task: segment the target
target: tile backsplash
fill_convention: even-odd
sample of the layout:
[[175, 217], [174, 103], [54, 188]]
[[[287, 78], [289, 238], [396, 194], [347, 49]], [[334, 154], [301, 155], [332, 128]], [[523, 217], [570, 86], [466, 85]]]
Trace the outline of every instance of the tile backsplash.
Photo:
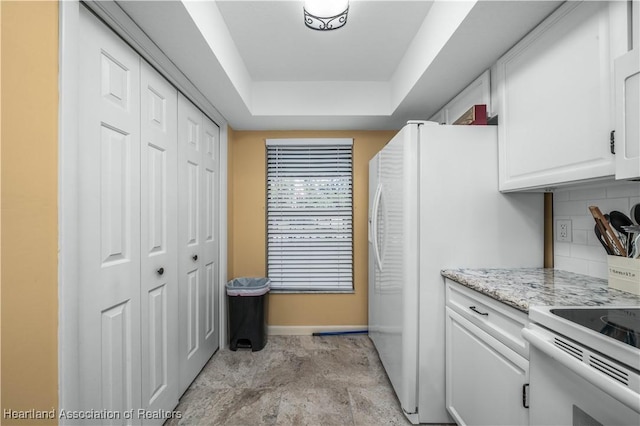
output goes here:
[[[614, 182], [591, 187], [575, 189], [561, 189], [554, 192], [553, 214], [554, 218], [554, 268], [606, 279], [608, 275], [606, 254], [594, 232], [595, 222], [589, 211], [588, 206], [594, 205], [599, 207], [603, 214], [608, 213], [613, 210], [617, 210], [629, 215], [630, 209], [634, 204], [640, 203], [640, 182]], [[558, 242], [557, 235], [558, 228], [557, 220], [571, 220], [572, 233], [570, 242]]]

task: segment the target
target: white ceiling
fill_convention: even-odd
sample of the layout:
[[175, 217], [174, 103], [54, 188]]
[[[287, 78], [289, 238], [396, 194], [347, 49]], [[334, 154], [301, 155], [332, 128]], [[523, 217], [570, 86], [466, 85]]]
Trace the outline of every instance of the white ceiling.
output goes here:
[[407, 120], [428, 118], [469, 83], [493, 64], [505, 52], [562, 2], [515, 0], [511, 1], [351, 0], [347, 25], [337, 30], [325, 32], [311, 30], [304, 26], [301, 0], [249, 0], [177, 1], [117, 1], [121, 6], [216, 107], [233, 128], [240, 130], [302, 129], [399, 129]]
[[347, 25], [338, 30], [325, 32], [309, 30], [303, 23], [303, 9], [301, 1], [241, 1], [219, 0], [217, 4], [237, 49], [253, 81], [389, 81], [421, 25], [431, 5], [431, 1], [351, 1]]

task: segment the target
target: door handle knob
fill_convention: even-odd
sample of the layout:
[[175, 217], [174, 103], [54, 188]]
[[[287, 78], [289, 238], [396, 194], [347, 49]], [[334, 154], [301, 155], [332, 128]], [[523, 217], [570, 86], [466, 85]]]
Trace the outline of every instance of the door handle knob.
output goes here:
[[163, 269], [162, 267], [158, 269], [157, 272], [159, 275], [163, 275], [164, 271], [164, 267]]
[[198, 255], [193, 255], [192, 258], [195, 262], [196, 261], [198, 260]]

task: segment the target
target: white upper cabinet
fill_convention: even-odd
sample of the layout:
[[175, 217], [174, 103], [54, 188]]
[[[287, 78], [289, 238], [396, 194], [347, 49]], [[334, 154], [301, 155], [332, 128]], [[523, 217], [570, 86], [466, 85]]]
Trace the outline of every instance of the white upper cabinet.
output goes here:
[[497, 62], [499, 115], [500, 191], [548, 188], [569, 183], [607, 177], [615, 175], [615, 162], [610, 145], [610, 133], [614, 129], [613, 98], [613, 59], [626, 51], [627, 44], [626, 2], [567, 2], [556, 11]]
[[633, 179], [640, 178], [640, 38], [638, 34], [640, 27], [640, 2], [635, 2], [633, 10], [633, 28], [629, 42], [631, 50], [615, 60], [615, 120], [616, 179]]

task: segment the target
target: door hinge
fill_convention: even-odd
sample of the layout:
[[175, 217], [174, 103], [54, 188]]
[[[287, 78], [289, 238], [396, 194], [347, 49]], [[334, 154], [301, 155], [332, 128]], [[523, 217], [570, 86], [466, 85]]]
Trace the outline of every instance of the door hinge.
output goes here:
[[529, 403], [528, 392], [529, 384], [527, 383], [528, 384], [523, 384], [522, 389], [522, 401], [523, 407], [528, 409], [529, 407]]
[[610, 150], [611, 154], [615, 154], [615, 130], [612, 130], [610, 133]]

